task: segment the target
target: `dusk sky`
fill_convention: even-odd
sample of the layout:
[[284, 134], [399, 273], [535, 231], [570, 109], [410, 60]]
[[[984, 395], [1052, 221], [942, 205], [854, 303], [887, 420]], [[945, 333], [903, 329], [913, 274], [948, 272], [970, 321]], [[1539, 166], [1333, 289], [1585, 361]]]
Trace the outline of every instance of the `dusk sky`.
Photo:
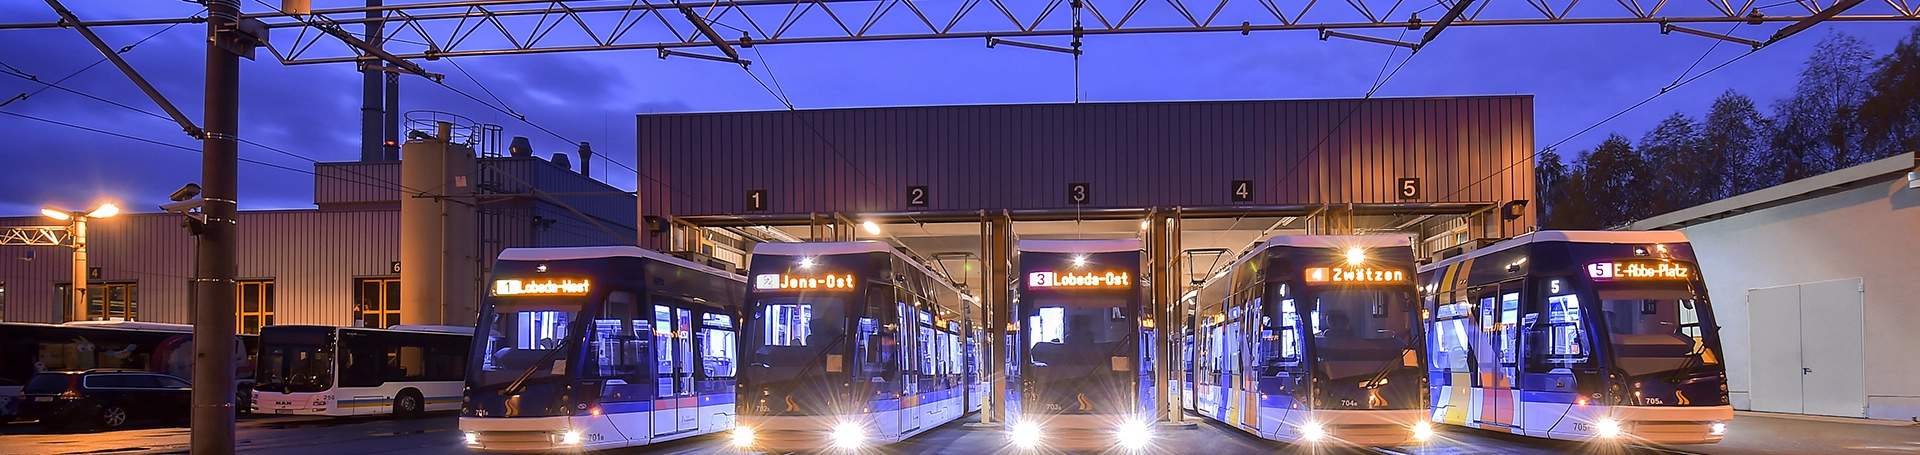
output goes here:
[[[1634, 139], [1674, 111], [1702, 117], [1712, 99], [1731, 88], [1752, 97], [1765, 113], [1790, 93], [1803, 63], [1819, 40], [1836, 31], [1858, 37], [1880, 56], [1909, 34], [1916, 21], [1834, 23], [1817, 27], [1761, 51], [1579, 136], [1569, 136], [1657, 92], [1680, 77], [1690, 77], [1747, 52], [1746, 46], [1676, 33], [1662, 36], [1657, 25], [1482, 27], [1453, 27], [1419, 53], [1374, 96], [1391, 97], [1534, 94], [1537, 148], [1560, 142], [1566, 155], [1591, 147], [1612, 132]], [[629, 166], [634, 162], [634, 114], [785, 109], [778, 99], [736, 65], [683, 58], [659, 60], [651, 50], [459, 58], [480, 86], [445, 61], [420, 63], [431, 71], [447, 74], [445, 84], [491, 102], [488, 90], [533, 122]], [[1380, 73], [1406, 58], [1406, 49], [1346, 40], [1319, 41], [1312, 31], [1087, 37], [1079, 69], [1083, 100], [1092, 102], [1332, 98], [1361, 98]], [[1003, 47], [989, 50], [978, 39], [761, 46], [747, 52], [754, 73], [770, 83], [768, 70], [799, 109], [886, 106], [1073, 102], [1074, 62], [1067, 54]], [[35, 215], [43, 204], [75, 209], [110, 199], [135, 212], [150, 212], [181, 184], [199, 180], [199, 153], [0, 114], [0, 128], [8, 142], [0, 191], [0, 216]], [[241, 137], [320, 162], [358, 160], [360, 76], [350, 64], [283, 66], [262, 49], [260, 61], [242, 61]], [[33, 94], [0, 107], [0, 112], [36, 117], [199, 149], [173, 122], [52, 88], [24, 79], [57, 80], [102, 58], [74, 29], [0, 30], [0, 99]], [[205, 25], [189, 24], [170, 29], [123, 55], [196, 123], [200, 124]], [[440, 110], [504, 126], [507, 136], [528, 136], [540, 155], [574, 151], [572, 145], [442, 86], [417, 77], [405, 77], [401, 110]], [[239, 187], [242, 210], [312, 207], [312, 175], [242, 162]], [[65, 2], [82, 20], [183, 17], [198, 14], [200, 4], [173, 1], [77, 0]], [[111, 64], [101, 63], [59, 85], [149, 112], [162, 112]], [[58, 17], [42, 2], [0, 2], [0, 23], [54, 22]], [[103, 27], [96, 31], [115, 48], [160, 32], [166, 26]], [[241, 157], [311, 171], [312, 162], [243, 143]], [[632, 191], [635, 175], [596, 159], [594, 175]], [[1742, 26], [1733, 34], [1761, 41], [1785, 24]], [[1675, 2], [1666, 15], [1706, 15], [1706, 7]], [[1886, 14], [1892, 11], [1884, 2], [1869, 1], [1849, 14]], [[1494, 0], [1493, 7], [1527, 7], [1517, 0]], [[244, 12], [265, 12], [267, 5], [248, 0]], [[315, 8], [350, 6], [354, 3], [320, 0]], [[958, 0], [933, 0], [919, 5], [958, 5]], [[1432, 8], [1421, 17], [1438, 18], [1444, 9]], [[1066, 38], [1031, 40], [1064, 45]], [[1724, 32], [1729, 24], [1699, 27]], [[1395, 31], [1369, 32], [1393, 39]], [[1223, 12], [1222, 23], [1240, 22]]]

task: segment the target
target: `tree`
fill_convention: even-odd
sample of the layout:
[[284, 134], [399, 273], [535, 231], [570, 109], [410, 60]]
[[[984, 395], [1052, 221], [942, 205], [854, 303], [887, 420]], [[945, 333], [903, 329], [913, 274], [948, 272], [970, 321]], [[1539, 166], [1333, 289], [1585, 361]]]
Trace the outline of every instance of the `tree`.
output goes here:
[[1915, 26], [1909, 37], [1900, 41], [1893, 51], [1877, 60], [1869, 83], [1871, 93], [1860, 108], [1860, 122], [1864, 129], [1864, 146], [1872, 158], [1883, 158], [1901, 153], [1920, 151], [1920, 26]]
[[1639, 149], [1640, 156], [1644, 159], [1647, 173], [1641, 177], [1640, 187], [1644, 193], [1633, 209], [1651, 214], [1666, 213], [1710, 201], [1711, 189], [1721, 187], [1726, 165], [1700, 148], [1701, 139], [1697, 121], [1679, 112], [1675, 112], [1643, 136]]
[[1638, 219], [1651, 214], [1641, 199], [1649, 173], [1647, 162], [1634, 150], [1630, 141], [1620, 134], [1612, 134], [1592, 151], [1581, 155], [1579, 162], [1584, 197], [1592, 206], [1591, 212], [1596, 219], [1597, 227], [1612, 227]]
[[1768, 128], [1767, 122], [1749, 97], [1729, 89], [1714, 101], [1702, 125], [1699, 149], [1700, 153], [1712, 155], [1711, 161], [1723, 166], [1722, 180], [1713, 183], [1718, 187], [1704, 188], [1706, 201], [1719, 200], [1781, 183], [1765, 179], [1759, 174], [1758, 165], [1765, 155], [1763, 135]]
[[1567, 213], [1571, 202], [1568, 198], [1568, 180], [1572, 177], [1571, 171], [1554, 149], [1548, 148], [1539, 154], [1535, 171], [1536, 181], [1536, 199], [1539, 203], [1538, 224], [1546, 229], [1567, 229], [1558, 222], [1563, 218], [1571, 218], [1572, 213]]
[[1857, 112], [1869, 93], [1867, 66], [1871, 59], [1871, 53], [1866, 44], [1857, 38], [1838, 31], [1831, 31], [1815, 48], [1803, 69], [1792, 97], [1777, 104], [1772, 150], [1764, 162], [1770, 173], [1779, 176], [1779, 182], [1788, 182], [1861, 163], [1867, 158], [1859, 149], [1864, 133], [1857, 118]]

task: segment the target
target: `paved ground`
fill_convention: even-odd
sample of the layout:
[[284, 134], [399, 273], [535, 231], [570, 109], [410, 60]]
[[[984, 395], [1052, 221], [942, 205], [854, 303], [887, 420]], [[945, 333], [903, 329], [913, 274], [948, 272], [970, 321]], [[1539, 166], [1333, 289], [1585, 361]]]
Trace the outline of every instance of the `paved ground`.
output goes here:
[[[1205, 423], [1186, 429], [1162, 429], [1151, 453], [1207, 455], [1272, 454], [1353, 454], [1357, 453], [1450, 455], [1575, 453], [1584, 454], [1808, 454], [1859, 453], [1920, 454], [1920, 427], [1909, 423], [1742, 413], [1730, 424], [1728, 439], [1720, 444], [1652, 448], [1538, 440], [1469, 430], [1443, 430], [1436, 441], [1423, 447], [1332, 450], [1289, 445], [1258, 439], [1223, 425]], [[283, 455], [465, 454], [455, 416], [438, 414], [419, 419], [278, 417], [242, 418], [237, 435], [240, 453]], [[0, 424], [0, 455], [27, 454], [155, 454], [186, 453], [190, 438], [186, 429], [153, 427], [107, 432], [48, 433], [37, 423]], [[876, 454], [927, 455], [977, 455], [1009, 452], [1005, 436], [997, 427], [977, 428], [965, 424], [976, 417], [947, 425], [883, 450], [862, 451], [862, 455]], [[732, 454], [722, 436], [714, 435], [612, 452], [619, 454], [691, 455], [696, 454]]]

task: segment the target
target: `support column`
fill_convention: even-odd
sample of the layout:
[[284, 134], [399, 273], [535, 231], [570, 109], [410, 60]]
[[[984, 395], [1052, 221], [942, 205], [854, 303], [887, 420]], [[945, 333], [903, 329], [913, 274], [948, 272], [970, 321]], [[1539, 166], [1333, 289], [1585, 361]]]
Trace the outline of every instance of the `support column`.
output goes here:
[[1153, 401], [1152, 414], [1155, 420], [1170, 420], [1171, 408], [1166, 397], [1170, 395], [1168, 386], [1169, 372], [1167, 365], [1168, 353], [1162, 341], [1167, 330], [1174, 328], [1165, 311], [1169, 300], [1166, 295], [1172, 273], [1168, 266], [1167, 247], [1167, 225], [1158, 207], [1149, 208], [1145, 224], [1146, 250], [1150, 292], [1146, 306], [1149, 312], [1148, 318], [1154, 322], [1152, 336], [1143, 342], [1152, 344], [1156, 358], [1152, 359], [1153, 369], [1151, 376], [1155, 382], [1150, 390], [1160, 391]]
[[992, 303], [988, 310], [990, 351], [988, 368], [991, 388], [991, 413], [983, 412], [983, 419], [990, 418], [992, 422], [1006, 422], [1008, 388], [1016, 386], [1009, 383], [1007, 369], [1009, 363], [1007, 347], [1010, 339], [1007, 332], [1010, 316], [1014, 311], [1009, 285], [1012, 262], [1012, 231], [1010, 214], [1003, 210], [1001, 214], [992, 218], [988, 223], [989, 234], [983, 264], [983, 294]]
[[[87, 320], [87, 286], [86, 215], [82, 212], [74, 212], [71, 235], [73, 240], [72, 267], [72, 277], [69, 291], [72, 299], [69, 306], [72, 315], [69, 321], [80, 321]], [[103, 314], [105, 309], [103, 305]]]
[[197, 263], [194, 284], [194, 355], [190, 445], [193, 455], [223, 455], [235, 453], [235, 332], [235, 277], [237, 273], [237, 151], [240, 48], [250, 50], [253, 44], [239, 32], [239, 0], [210, 0], [208, 5], [208, 42], [205, 59], [203, 167], [201, 180], [205, 225], [196, 247]]

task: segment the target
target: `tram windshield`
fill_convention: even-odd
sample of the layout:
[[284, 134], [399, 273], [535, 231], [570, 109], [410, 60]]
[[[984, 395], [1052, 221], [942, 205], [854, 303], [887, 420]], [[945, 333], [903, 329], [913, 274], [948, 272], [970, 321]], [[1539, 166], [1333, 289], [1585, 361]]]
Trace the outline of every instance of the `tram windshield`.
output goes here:
[[570, 325], [584, 308], [585, 299], [549, 298], [528, 298], [524, 299], [492, 299], [490, 306], [481, 316], [480, 326], [486, 328], [485, 344], [475, 343], [477, 348], [484, 349], [479, 357], [480, 361], [468, 378], [469, 383], [481, 387], [512, 384], [518, 382], [565, 376], [567, 369], [567, 351], [576, 350], [578, 343], [570, 338]]
[[1704, 323], [1711, 314], [1707, 300], [1686, 289], [1660, 289], [1604, 290], [1599, 292], [1603, 322], [1607, 326], [1616, 363], [1630, 376], [1636, 376], [1682, 370], [1697, 366], [1719, 364], [1717, 332]]
[[1311, 316], [1313, 341], [1317, 356], [1333, 379], [1372, 374], [1399, 364], [1391, 361], [1406, 358], [1413, 347], [1410, 313], [1407, 306], [1414, 304], [1408, 291], [1395, 289], [1330, 289], [1318, 292]]
[[1029, 362], [1025, 375], [1039, 395], [1028, 398], [1047, 412], [1058, 413], [1112, 412], [1116, 409], [1124, 409], [1124, 397], [1111, 392], [1129, 389], [1113, 383], [1126, 380], [1126, 373], [1135, 368], [1135, 351], [1128, 339], [1134, 326], [1125, 298], [1037, 298], [1029, 309], [1025, 323], [1028, 328]]
[[847, 353], [847, 303], [843, 298], [782, 296], [758, 300], [751, 325], [746, 328], [748, 332], [745, 350], [751, 357], [741, 374], [760, 384], [767, 384], [824, 374], [831, 355]]

